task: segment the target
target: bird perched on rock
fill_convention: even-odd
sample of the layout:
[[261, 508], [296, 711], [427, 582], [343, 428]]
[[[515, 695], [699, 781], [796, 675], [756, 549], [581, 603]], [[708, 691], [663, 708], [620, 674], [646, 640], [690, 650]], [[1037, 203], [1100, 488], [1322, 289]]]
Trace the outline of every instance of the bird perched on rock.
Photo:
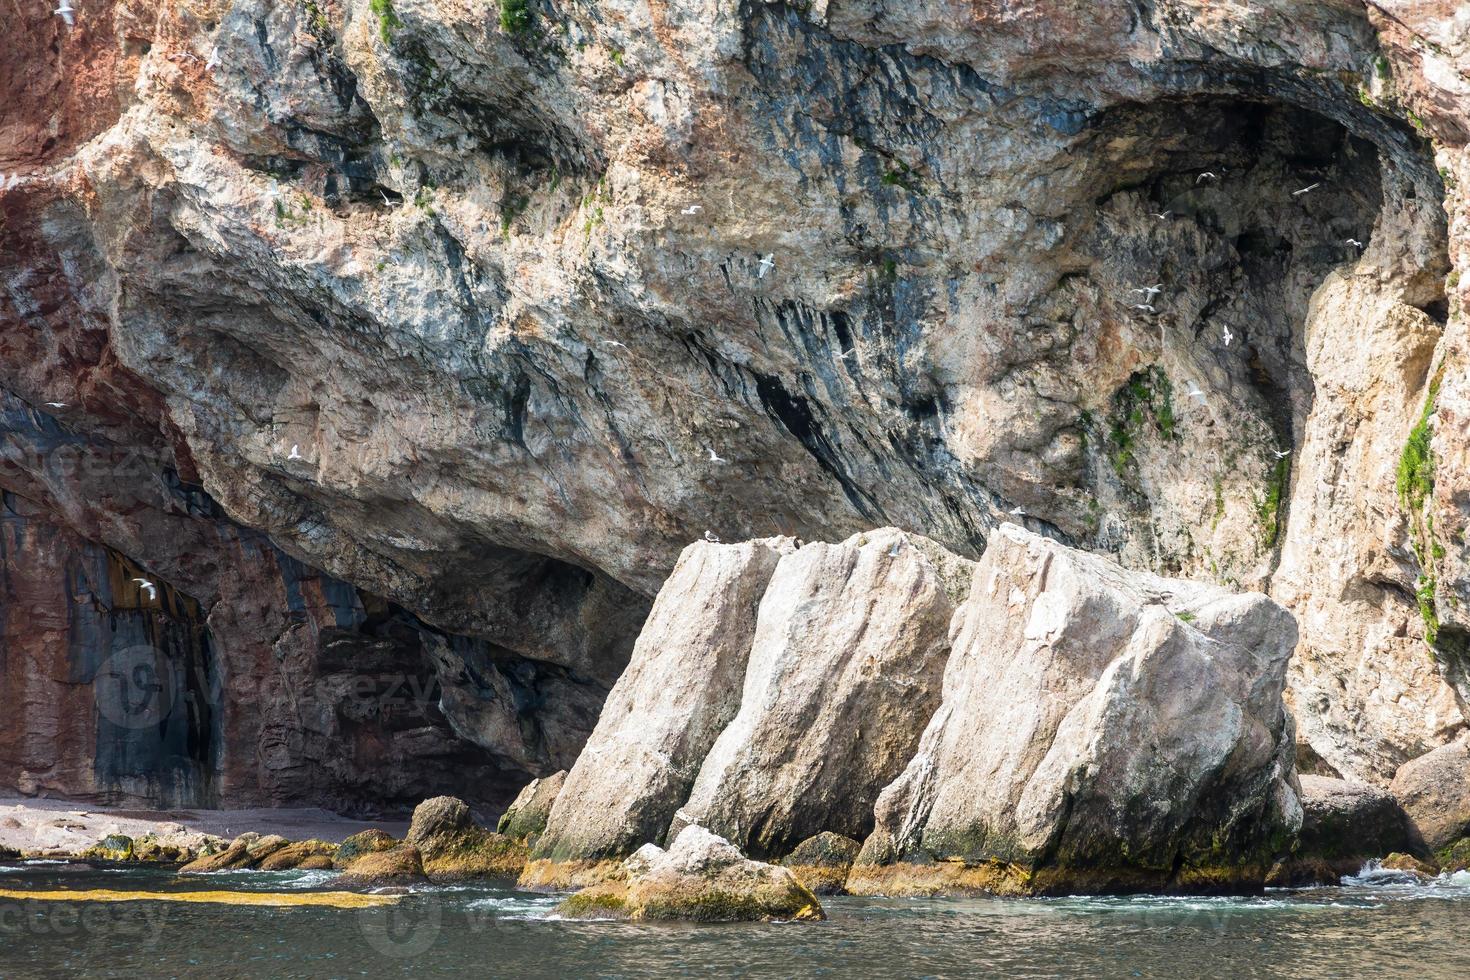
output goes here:
[[1132, 309], [1143, 311], [1152, 314], [1157, 312], [1156, 308], [1150, 304], [1145, 303], [1141, 304], [1135, 304]]
[[1218, 181], [1219, 177], [1216, 173], [1207, 171], [1199, 174], [1196, 180], [1196, 185], [1207, 180]]
[[150, 601], [156, 600], [157, 596], [157, 589], [155, 585], [146, 579], [140, 577], [136, 577], [132, 580], [139, 585], [141, 590], [146, 592]]
[[59, 16], [63, 19], [67, 26], [74, 26], [75, 22], [74, 15], [74, 9], [70, 4], [70, 0], [60, 0], [59, 6], [53, 13]]
[[1152, 302], [1153, 297], [1162, 291], [1162, 283], [1150, 287], [1140, 288], [1133, 288], [1129, 292], [1143, 294], [1148, 302]]
[[757, 274], [759, 279], [763, 279], [766, 273], [770, 271], [775, 265], [773, 252], [761, 257], [759, 264]]
[[1228, 347], [1230, 344], [1234, 336], [1229, 329], [1227, 324], [1223, 329], [1223, 338], [1224, 346]]
[[1360, 249], [1364, 248], [1364, 243], [1354, 238], [1348, 238], [1344, 240], [1344, 244]]
[[711, 531], [707, 529], [704, 533], [703, 539], [707, 542], [712, 543], [720, 543], [720, 538]]
[[293, 444], [287, 458], [289, 460], [300, 460], [303, 458], [299, 452], [299, 444]]
[[1010, 515], [1017, 516], [1026, 516], [1026, 513], [1020, 504], [1008, 512]]
[[898, 557], [900, 552], [900, 541], [896, 540], [895, 541], [890, 549], [887, 553], [889, 557]]
[[212, 49], [208, 59], [205, 65], [206, 70], [212, 71], [219, 66], [220, 62], [218, 45], [215, 45]]
[[702, 206], [697, 204], [681, 209], [681, 214], [688, 215], [694, 215], [702, 211]]

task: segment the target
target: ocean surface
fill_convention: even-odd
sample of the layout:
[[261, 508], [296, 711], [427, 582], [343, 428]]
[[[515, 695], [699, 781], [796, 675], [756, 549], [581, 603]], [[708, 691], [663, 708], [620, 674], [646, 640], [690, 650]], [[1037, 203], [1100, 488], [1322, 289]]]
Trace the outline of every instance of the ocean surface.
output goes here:
[[[1340, 887], [1272, 892], [1249, 898], [1097, 898], [934, 900], [826, 898], [829, 921], [817, 924], [646, 925], [557, 920], [554, 897], [486, 887], [425, 888], [380, 908], [261, 907], [155, 901], [146, 894], [235, 890], [291, 894], [330, 890], [331, 874], [319, 872], [232, 872], [182, 879], [158, 869], [98, 869], [60, 863], [0, 867], [0, 977], [432, 977], [976, 977], [1135, 977], [1470, 978], [1470, 873], [1462, 872], [1418, 885], [1397, 874], [1368, 871]], [[65, 889], [146, 895], [123, 901], [50, 901], [13, 897], [13, 892], [50, 893]]]

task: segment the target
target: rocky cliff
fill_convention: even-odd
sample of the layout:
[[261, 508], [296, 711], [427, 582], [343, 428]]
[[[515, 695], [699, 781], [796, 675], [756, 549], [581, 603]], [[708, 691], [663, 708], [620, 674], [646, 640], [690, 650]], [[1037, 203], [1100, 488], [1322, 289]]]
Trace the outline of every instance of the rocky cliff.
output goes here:
[[[681, 549], [708, 530], [731, 541], [782, 535], [830, 541], [890, 523], [974, 560], [1007, 511], [1039, 533], [1142, 570], [1270, 594], [1298, 619], [1287, 691], [1306, 769], [1376, 783], [1465, 731], [1470, 613], [1470, 394], [1461, 272], [1470, 260], [1470, 14], [1446, 0], [1036, 0], [1030, 3], [500, 0], [480, 7], [435, 0], [78, 0], [70, 29], [40, 0], [20, 0], [0, 78], [0, 487], [6, 492], [3, 631], [6, 694], [27, 706], [0, 724], [0, 777], [26, 787], [146, 798], [335, 801], [450, 791], [504, 798], [518, 782], [571, 765]], [[153, 734], [115, 738], [82, 693], [112, 653], [140, 645], [192, 706], [222, 698]], [[353, 714], [314, 680], [358, 674], [374, 659], [443, 687], [422, 723]]]

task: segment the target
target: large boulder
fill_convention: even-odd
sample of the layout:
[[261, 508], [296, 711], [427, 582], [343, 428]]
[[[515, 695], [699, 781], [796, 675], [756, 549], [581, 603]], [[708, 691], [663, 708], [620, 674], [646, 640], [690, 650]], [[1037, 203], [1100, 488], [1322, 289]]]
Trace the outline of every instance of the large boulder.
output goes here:
[[872, 828], [872, 809], [879, 793], [911, 759], [924, 726], [939, 703], [951, 617], [968, 587], [972, 564], [922, 538], [889, 528], [854, 536], [838, 544], [810, 544], [782, 558], [762, 600], [738, 712], [711, 749], [670, 833], [692, 822], [723, 836], [748, 853], [763, 857], [783, 854], [809, 836], [825, 831], [861, 838]]
[[622, 864], [620, 879], [598, 883], [566, 898], [556, 911], [567, 918], [614, 918], [638, 920], [744, 921], [779, 920], [808, 921], [826, 918], [819, 901], [788, 869], [747, 859], [727, 841], [697, 826], [688, 826], [678, 836], [667, 851], [649, 843]]
[[1297, 632], [1291, 615], [1262, 594], [1230, 594], [1216, 587], [1135, 573], [1008, 524], [992, 534], [968, 599], [956, 616], [942, 702], [910, 764], [877, 801], [877, 824], [846, 884], [853, 893], [1088, 892], [1146, 889], [1212, 890], [1257, 886], [1300, 829], [1301, 810], [1294, 785], [1292, 725], [1280, 699]]
[[1304, 774], [1299, 777], [1303, 818], [1298, 844], [1292, 859], [1278, 868], [1271, 882], [1275, 884], [1336, 884], [1343, 875], [1356, 874], [1366, 862], [1400, 852], [1423, 850], [1416, 846], [1408, 818], [1393, 796], [1381, 788], [1331, 777]]
[[332, 868], [338, 845], [320, 840], [312, 839], [292, 843], [275, 851], [261, 861], [258, 866], [261, 871], [302, 870], [327, 870]]
[[502, 834], [487, 831], [475, 824], [468, 805], [456, 798], [445, 796], [426, 800], [415, 809], [406, 840], [421, 855], [424, 874], [434, 880], [453, 880], [483, 877], [514, 877], [520, 874], [526, 862], [526, 849], [523, 845]]
[[1389, 788], [1408, 814], [1423, 843], [1433, 850], [1444, 849], [1470, 834], [1470, 734], [1410, 761], [1399, 768]]
[[622, 858], [648, 842], [662, 842], [676, 811], [687, 797], [698, 768], [721, 731], [737, 712], [759, 604], [781, 555], [796, 549], [792, 539], [779, 538], [726, 545], [700, 541], [688, 546], [660, 591], [636, 644], [630, 664], [611, 691], [594, 732], [566, 778], [535, 848], [526, 884], [545, 884], [567, 874], [562, 865]]
[[567, 771], [561, 770], [551, 776], [535, 779], [523, 788], [498, 822], [496, 831], [515, 840], [525, 840], [532, 835], [538, 835], [544, 831], [552, 808], [565, 782]]
[[398, 841], [385, 831], [374, 828], [347, 837], [338, 847], [333, 859], [333, 866], [339, 870], [345, 868], [358, 858], [367, 854], [389, 850], [398, 845]]

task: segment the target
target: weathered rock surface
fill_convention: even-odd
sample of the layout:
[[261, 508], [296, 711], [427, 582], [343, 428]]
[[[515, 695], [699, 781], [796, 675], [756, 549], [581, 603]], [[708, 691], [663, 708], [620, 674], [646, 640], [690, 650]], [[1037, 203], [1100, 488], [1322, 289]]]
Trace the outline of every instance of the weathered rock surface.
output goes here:
[[1444, 848], [1470, 835], [1470, 735], [1407, 763], [1396, 774], [1390, 789], [1409, 816], [1423, 843], [1433, 850]]
[[732, 844], [694, 824], [683, 829], [667, 850], [649, 843], [623, 862], [619, 880], [593, 885], [574, 894], [558, 905], [557, 914], [570, 918], [613, 918], [637, 920], [746, 921], [776, 920], [809, 921], [826, 918], [818, 899], [788, 869], [747, 859]]
[[515, 840], [524, 840], [532, 835], [539, 835], [545, 830], [552, 808], [565, 783], [567, 772], [563, 770], [547, 777], [534, 780], [523, 789], [497, 823], [496, 831]]
[[825, 830], [861, 838], [871, 829], [873, 805], [881, 789], [897, 775], [912, 756], [923, 727], [939, 703], [940, 683], [949, 649], [948, 629], [955, 605], [968, 589], [971, 564], [928, 542], [891, 528], [858, 535], [838, 544], [813, 543], [781, 558], [761, 601], [737, 714], [716, 740], [669, 832], [691, 823], [703, 826], [749, 853], [764, 857], [782, 855], [806, 838]]
[[1317, 880], [1334, 884], [1340, 875], [1356, 873], [1366, 861], [1421, 848], [1415, 841], [1408, 817], [1392, 794], [1376, 786], [1307, 774], [1299, 778], [1303, 818], [1295, 859]]
[[[30, 527], [49, 522], [73, 536], [43, 562], [18, 542], [5, 559], [5, 696], [47, 689], [0, 724], [0, 779], [27, 788], [178, 802], [407, 800], [486, 785], [486, 804], [574, 761], [659, 585], [685, 544], [701, 535], [835, 537], [882, 523], [902, 526], [972, 557], [1005, 511], [1132, 567], [1268, 591], [1300, 616], [1301, 649], [1290, 680], [1304, 756], [1323, 772], [1385, 785], [1401, 765], [1464, 731], [1470, 625], [1470, 374], [1464, 303], [1470, 292], [1470, 55], [1459, 5], [1401, 0], [956, 3], [536, 3], [518, 28], [445, 0], [295, 4], [246, 0], [159, 11], [146, 2], [88, 7], [69, 31], [40, 4], [14, 12], [12, 56], [0, 66], [1, 388], [0, 486]], [[182, 676], [223, 679], [220, 714], [182, 716], [156, 740], [96, 733], [75, 688], [101, 650], [95, 621], [159, 633]], [[302, 699], [333, 629], [370, 648], [389, 631], [396, 660], [440, 677], [446, 717], [423, 723], [342, 719], [341, 693]], [[452, 784], [466, 742], [508, 776]], [[352, 589], [352, 602], [295, 601], [300, 578]], [[109, 564], [77, 593], [61, 587], [102, 553]], [[158, 582], [157, 606], [128, 587], [135, 574]]]
[[336, 886], [358, 888], [415, 884], [427, 881], [421, 854], [413, 844], [403, 843], [390, 849], [365, 853], [352, 860], [334, 882]]
[[861, 848], [861, 844], [854, 839], [825, 831], [802, 842], [779, 863], [793, 872], [799, 880], [816, 895], [838, 894], [843, 891], [848, 873]]
[[770, 539], [729, 545], [697, 542], [688, 546], [661, 591], [635, 646], [631, 662], [613, 689], [585, 750], [570, 771], [533, 854], [538, 859], [559, 862], [620, 859], [647, 842], [662, 842], [678, 808], [685, 799], [710, 748], [738, 710], [759, 605], [780, 557], [796, 548], [790, 539]]
[[1296, 634], [1290, 614], [1261, 594], [1230, 594], [1211, 586], [1134, 573], [1012, 526], [1001, 527], [976, 568], [972, 592], [955, 617], [954, 646], [944, 677], [944, 700], [903, 774], [883, 791], [876, 808], [877, 824], [846, 884], [851, 892], [1064, 892], [1148, 889], [1209, 890], [1257, 885], [1292, 842], [1302, 818], [1292, 765], [1293, 733], [1280, 699]]
[[[414, 848], [421, 857], [423, 873], [434, 880], [453, 880], [493, 876], [514, 878], [519, 875], [526, 863], [527, 853], [525, 845], [503, 834], [487, 831], [476, 824], [465, 801], [450, 797], [439, 797], [422, 802], [415, 810], [405, 844]], [[347, 870], [351, 872], [356, 865], [349, 865]]]

